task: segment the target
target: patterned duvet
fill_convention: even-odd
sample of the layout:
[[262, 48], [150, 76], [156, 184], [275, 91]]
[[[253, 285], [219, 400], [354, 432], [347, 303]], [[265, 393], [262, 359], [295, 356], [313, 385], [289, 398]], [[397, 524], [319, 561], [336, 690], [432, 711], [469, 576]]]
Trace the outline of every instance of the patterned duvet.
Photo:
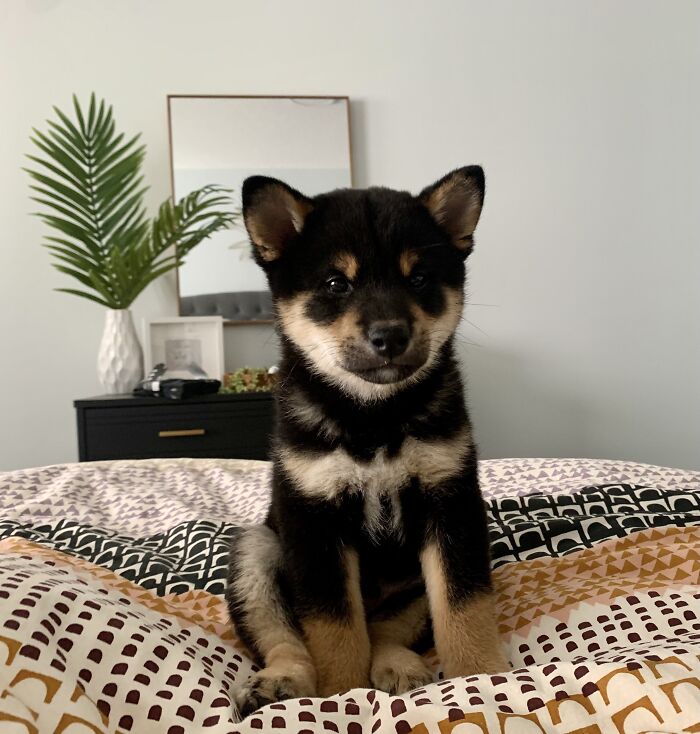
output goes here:
[[228, 539], [234, 526], [262, 521], [266, 509], [268, 465], [260, 462], [196, 460], [140, 461], [59, 466], [0, 474], [0, 732], [126, 732], [151, 733], [288, 731], [292, 732], [505, 733], [700, 732], [700, 473], [609, 461], [528, 459], [481, 462], [482, 485], [490, 514], [500, 627], [513, 670], [506, 674], [441, 681], [435, 658], [436, 683], [399, 697], [372, 690], [357, 690], [329, 699], [301, 699], [271, 705], [238, 724], [231, 695], [254, 668], [228, 623], [223, 596]]

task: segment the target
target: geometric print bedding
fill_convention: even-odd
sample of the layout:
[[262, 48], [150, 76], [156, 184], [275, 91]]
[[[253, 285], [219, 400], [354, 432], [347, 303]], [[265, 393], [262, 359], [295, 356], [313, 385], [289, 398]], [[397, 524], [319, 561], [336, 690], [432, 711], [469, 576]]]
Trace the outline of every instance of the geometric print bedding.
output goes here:
[[[700, 525], [700, 492], [617, 484], [583, 488], [579, 493], [549, 495], [534, 493], [517, 497], [486, 500], [492, 546], [493, 566], [498, 567], [507, 562], [557, 556], [590, 547], [606, 539], [620, 537], [651, 527]], [[21, 537], [93, 562], [161, 595], [183, 593], [191, 589], [201, 589], [213, 594], [224, 594], [229, 547], [235, 525], [208, 521], [189, 521], [178, 524], [166, 531], [149, 536], [136, 537], [61, 519], [56, 521], [36, 523], [0, 519], [0, 538]]]
[[700, 525], [700, 494], [697, 490], [667, 489], [629, 484], [604, 484], [582, 488], [579, 492], [550, 494], [534, 493], [517, 497], [498, 498], [487, 502], [490, 522], [492, 551], [495, 567], [513, 561], [561, 555], [590, 547], [604, 540], [616, 537], [620, 538], [641, 530], [654, 527]]
[[272, 704], [239, 723], [231, 699], [254, 667], [229, 622], [222, 594], [228, 540], [235, 527], [263, 519], [267, 501], [269, 466], [260, 462], [177, 460], [66, 465], [0, 475], [0, 731], [59, 732], [262, 732], [453, 732], [568, 732], [579, 734], [607, 732], [700, 732], [700, 473], [611, 461], [531, 459], [480, 462], [480, 477], [491, 520], [499, 626], [512, 671], [441, 681], [434, 654], [427, 657], [437, 672], [434, 683], [400, 697], [362, 688], [330, 699], [302, 699]]
[[191, 589], [202, 589], [212, 594], [224, 594], [229, 549], [233, 525], [208, 521], [190, 521], [176, 525], [168, 531], [139, 538], [65, 520], [36, 524], [0, 520], [0, 539], [7, 537], [21, 537], [54, 549], [80, 557], [117, 573], [160, 595], [184, 593]]

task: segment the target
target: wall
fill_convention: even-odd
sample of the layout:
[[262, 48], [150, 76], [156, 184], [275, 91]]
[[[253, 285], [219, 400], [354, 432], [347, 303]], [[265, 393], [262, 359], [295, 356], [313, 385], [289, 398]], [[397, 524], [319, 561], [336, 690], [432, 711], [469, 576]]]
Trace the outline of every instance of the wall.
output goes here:
[[[471, 269], [471, 301], [459, 344], [467, 366], [475, 420], [484, 455], [600, 456], [700, 468], [699, 187], [700, 4], [691, 0], [616, 0], [442, 1], [386, 0], [256, 2], [160, 0], [7, 0], [0, 4], [0, 222], [0, 378], [3, 389], [0, 426], [0, 469], [72, 460], [77, 455], [71, 399], [100, 392], [93, 367], [104, 318], [99, 307], [50, 290], [62, 282], [40, 246], [41, 224], [28, 216], [27, 180], [20, 171], [31, 125], [41, 125], [54, 103], [66, 107], [73, 91], [85, 96], [94, 89], [113, 103], [121, 127], [142, 132], [148, 148], [146, 171], [153, 204], [168, 195], [166, 93], [345, 94], [351, 96], [355, 172], [358, 185], [383, 184], [416, 190], [457, 165], [479, 161], [486, 167], [489, 192]], [[253, 359], [271, 337], [269, 330], [252, 327], [227, 330], [229, 363]], [[135, 303], [135, 317], [171, 315], [175, 310], [173, 280], [164, 278]]]

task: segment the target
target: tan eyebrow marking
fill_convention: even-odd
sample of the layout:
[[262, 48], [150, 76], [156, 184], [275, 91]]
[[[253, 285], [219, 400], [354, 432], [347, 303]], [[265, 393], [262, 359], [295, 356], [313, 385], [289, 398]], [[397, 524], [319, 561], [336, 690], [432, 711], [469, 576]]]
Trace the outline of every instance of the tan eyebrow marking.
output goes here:
[[358, 260], [352, 254], [345, 252], [338, 255], [333, 262], [333, 267], [344, 274], [349, 280], [353, 280], [357, 275], [359, 268]]
[[403, 252], [402, 252], [399, 258], [399, 265], [402, 273], [406, 278], [410, 275], [413, 268], [419, 258], [418, 253], [414, 250], [408, 250]]

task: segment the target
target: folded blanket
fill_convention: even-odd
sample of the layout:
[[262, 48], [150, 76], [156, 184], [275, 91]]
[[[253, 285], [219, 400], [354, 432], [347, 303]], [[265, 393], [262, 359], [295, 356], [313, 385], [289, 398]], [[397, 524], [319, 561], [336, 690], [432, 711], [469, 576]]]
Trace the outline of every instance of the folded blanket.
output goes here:
[[255, 669], [228, 621], [223, 595], [228, 539], [236, 526], [262, 521], [267, 503], [269, 466], [261, 462], [172, 460], [72, 465], [0, 474], [0, 722], [22, 722], [25, 731], [243, 732], [277, 730], [321, 732], [449, 732], [460, 723], [472, 723], [474, 732], [700, 732], [700, 474], [627, 463], [580, 460], [510, 460], [481, 462], [481, 478], [491, 522], [500, 629], [514, 670], [500, 675], [440, 680], [437, 660], [435, 683], [399, 697], [372, 690], [357, 690], [329, 699], [300, 699], [271, 705], [238, 723], [232, 693]]

